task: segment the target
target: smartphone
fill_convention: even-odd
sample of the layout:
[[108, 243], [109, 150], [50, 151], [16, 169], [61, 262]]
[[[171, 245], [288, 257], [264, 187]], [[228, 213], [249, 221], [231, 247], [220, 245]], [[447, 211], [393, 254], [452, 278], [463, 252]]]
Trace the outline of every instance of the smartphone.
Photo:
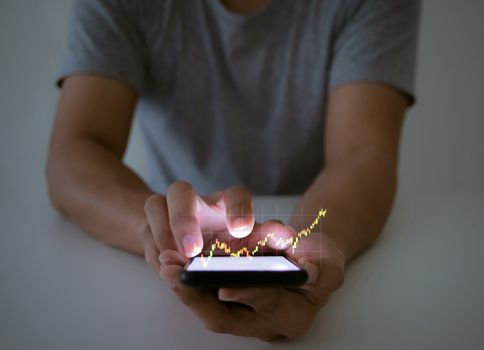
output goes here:
[[180, 274], [180, 280], [185, 286], [212, 288], [229, 287], [281, 286], [286, 287], [292, 287], [301, 285], [307, 282], [308, 276], [306, 271], [295, 262], [283, 255], [277, 255], [273, 256], [258, 256], [242, 257], [214, 256], [209, 259], [206, 257], [195, 257], [190, 260]]

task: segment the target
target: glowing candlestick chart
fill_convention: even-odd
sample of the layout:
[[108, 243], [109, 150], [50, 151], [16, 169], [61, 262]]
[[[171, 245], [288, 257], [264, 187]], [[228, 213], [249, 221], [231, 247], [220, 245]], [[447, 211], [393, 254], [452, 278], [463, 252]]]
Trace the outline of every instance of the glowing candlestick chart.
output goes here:
[[270, 239], [274, 245], [285, 249], [290, 247], [293, 253], [301, 239], [309, 236], [314, 229], [319, 223], [321, 219], [326, 217], [327, 209], [320, 209], [316, 217], [312, 223], [298, 232], [293, 236], [286, 238], [277, 237], [275, 232], [267, 233], [264, 238], [258, 241], [253, 248], [245, 246], [235, 251], [234, 252], [227, 242], [223, 242], [217, 239], [215, 241], [210, 247], [208, 255], [205, 258], [202, 253], [200, 256], [204, 265], [207, 265], [214, 255], [217, 250], [228, 256], [236, 258], [243, 257], [250, 258], [259, 252], [262, 247], [266, 246]]

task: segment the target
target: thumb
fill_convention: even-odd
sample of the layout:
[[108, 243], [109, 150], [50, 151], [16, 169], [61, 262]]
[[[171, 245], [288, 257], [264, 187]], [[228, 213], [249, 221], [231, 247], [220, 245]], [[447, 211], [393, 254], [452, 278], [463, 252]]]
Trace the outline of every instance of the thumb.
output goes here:
[[307, 257], [303, 257], [298, 260], [299, 264], [305, 269], [308, 274], [308, 284], [314, 284], [318, 279], [320, 273], [320, 269], [318, 265], [313, 262]]

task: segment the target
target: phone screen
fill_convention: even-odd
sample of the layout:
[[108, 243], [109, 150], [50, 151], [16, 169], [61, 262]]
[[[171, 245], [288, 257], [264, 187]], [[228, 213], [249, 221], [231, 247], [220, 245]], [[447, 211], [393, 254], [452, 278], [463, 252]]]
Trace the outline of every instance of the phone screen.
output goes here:
[[282, 256], [267, 256], [237, 257], [230, 257], [224, 256], [220, 257], [214, 256], [209, 261], [207, 257], [202, 258], [196, 256], [186, 268], [187, 271], [262, 271], [266, 272], [299, 271], [299, 267], [284, 257]]

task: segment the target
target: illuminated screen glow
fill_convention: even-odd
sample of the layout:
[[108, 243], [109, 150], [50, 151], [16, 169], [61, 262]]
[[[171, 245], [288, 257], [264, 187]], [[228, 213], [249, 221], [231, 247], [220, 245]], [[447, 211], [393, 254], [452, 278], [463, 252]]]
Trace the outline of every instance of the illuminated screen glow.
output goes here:
[[263, 256], [243, 257], [237, 258], [225, 256], [213, 256], [209, 264], [205, 262], [199, 257], [194, 258], [187, 268], [187, 271], [299, 271], [300, 268], [282, 256]]
[[[216, 250], [220, 251], [228, 256], [238, 258], [243, 256], [247, 257], [254, 256], [258, 252], [260, 247], [265, 247], [269, 240], [273, 243], [273, 246], [285, 249], [289, 245], [292, 249], [293, 254], [300, 240], [310, 235], [313, 229], [318, 225], [321, 218], [325, 218], [327, 213], [326, 209], [320, 209], [317, 216], [311, 224], [297, 233], [293, 236], [286, 239], [277, 238], [274, 232], [267, 233], [264, 239], [258, 241], [254, 247], [252, 248], [245, 246], [236, 251], [232, 251], [229, 244], [227, 242], [219, 241], [217, 238], [211, 246], [208, 256], [201, 255], [203, 265], [207, 265], [213, 257]], [[194, 246], [194, 251], [198, 251], [198, 247]]]

